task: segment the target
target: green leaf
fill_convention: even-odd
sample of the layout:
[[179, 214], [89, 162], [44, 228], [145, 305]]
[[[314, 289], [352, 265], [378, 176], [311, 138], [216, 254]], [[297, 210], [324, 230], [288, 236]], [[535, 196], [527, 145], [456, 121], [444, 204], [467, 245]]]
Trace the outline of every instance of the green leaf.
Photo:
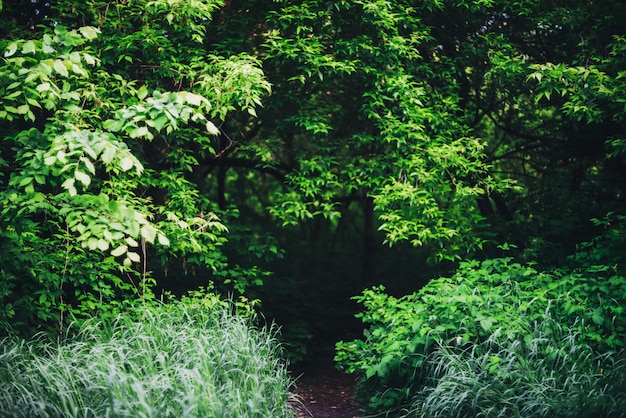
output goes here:
[[90, 26], [83, 26], [85, 27], [81, 27], [77, 30], [82, 34], [82, 36], [87, 39], [90, 40], [97, 38], [100, 32], [99, 30], [94, 27]]
[[111, 255], [114, 257], [116, 257], [120, 256], [128, 251], [128, 249], [127, 245], [123, 244], [111, 251]]
[[33, 179], [33, 177], [25, 177], [20, 181], [19, 186], [19, 187], [23, 187], [27, 185], [32, 183]]
[[116, 150], [114, 146], [109, 144], [107, 144], [103, 152], [101, 157], [102, 161], [106, 164], [110, 164], [113, 160], [115, 156], [116, 152]]
[[602, 308], [597, 308], [593, 313], [592, 315], [592, 319], [594, 323], [598, 325], [602, 325], [603, 324], [605, 319], [602, 310]]
[[144, 100], [146, 96], [147, 98], [148, 92], [147, 88], [144, 83], [136, 92], [137, 97], [141, 100]]
[[22, 52], [23, 54], [27, 54], [34, 53], [35, 51], [35, 45], [33, 41], [31, 40], [27, 40], [22, 47]]
[[163, 246], [169, 246], [170, 244], [170, 242], [168, 238], [163, 234], [158, 234], [157, 237], [159, 244]]
[[131, 260], [133, 262], [138, 263], [142, 260], [141, 259], [138, 253], [132, 252], [128, 252], [127, 254], [127, 258]]
[[134, 164], [133, 160], [129, 157], [124, 157], [120, 160], [119, 164], [121, 169], [126, 172], [127, 171], [129, 171], [134, 165]]
[[76, 170], [74, 174], [75, 179], [79, 181], [86, 187], [90, 185], [91, 181], [91, 177], [85, 173], [81, 172], [83, 171]]
[[54, 61], [53, 68], [61, 75], [68, 78], [69, 74], [68, 70], [66, 67], [63, 61], [62, 61], [58, 59]]
[[18, 43], [16, 42], [12, 42], [5, 51], [4, 56], [6, 58], [10, 57], [13, 55], [14, 55], [18, 48]]
[[216, 125], [211, 122], [212, 121], [207, 121], [206, 125], [206, 129], [209, 134], [214, 135], [219, 135], [220, 132]]
[[144, 238], [147, 243], [154, 244], [157, 233], [157, 230], [152, 225], [148, 224], [144, 224], [142, 227], [141, 232], [142, 237]]

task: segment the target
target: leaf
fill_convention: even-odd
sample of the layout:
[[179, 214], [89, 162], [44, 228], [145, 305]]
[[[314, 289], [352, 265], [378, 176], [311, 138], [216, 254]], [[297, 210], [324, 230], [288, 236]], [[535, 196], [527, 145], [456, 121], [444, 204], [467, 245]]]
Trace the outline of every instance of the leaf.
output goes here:
[[19, 187], [23, 187], [33, 182], [33, 177], [25, 177], [20, 181], [19, 186]]
[[207, 121], [206, 125], [206, 129], [209, 134], [214, 135], [219, 135], [220, 132], [216, 125], [211, 122], [212, 121]]
[[156, 228], [149, 224], [144, 224], [142, 228], [141, 233], [142, 236], [148, 243], [153, 244], [155, 240], [157, 233], [157, 232]]
[[102, 251], [107, 251], [109, 248], [109, 244], [106, 240], [102, 239], [99, 239], [97, 242], [97, 248]]
[[593, 322], [598, 325], [602, 325], [604, 323], [604, 319], [605, 319], [601, 308], [597, 308], [593, 313], [592, 318]]
[[103, 122], [103, 127], [108, 130], [114, 132], [118, 132], [122, 130], [123, 126], [123, 122], [118, 120], [109, 119]]
[[137, 97], [141, 100], [146, 99], [144, 98], [148, 95], [148, 91], [145, 85], [142, 85], [136, 92]]
[[161, 115], [153, 121], [154, 123], [154, 127], [159, 133], [168, 121], [169, 120], [167, 116], [163, 115]]
[[41, 93], [45, 91], [47, 91], [51, 89], [51, 86], [49, 82], [45, 82], [40, 84], [36, 87], [36, 90]]
[[482, 328], [486, 331], [489, 331], [491, 328], [494, 322], [494, 318], [489, 318], [491, 317], [487, 318], [484, 318], [480, 320], [480, 324]]
[[94, 175], [96, 174], [96, 170], [94, 165], [90, 159], [86, 158], [85, 158], [82, 160], [85, 167], [92, 175]]
[[86, 187], [90, 185], [91, 181], [91, 177], [85, 173], [81, 172], [83, 171], [76, 170], [74, 174], [75, 179], [79, 181]]
[[23, 54], [27, 54], [34, 53], [35, 51], [35, 45], [33, 41], [31, 40], [29, 40], [25, 42], [22, 48], [22, 52]]
[[90, 26], [83, 26], [85, 27], [80, 27], [78, 30], [85, 39], [91, 40], [97, 38], [100, 32], [99, 30], [94, 27]]
[[125, 240], [127, 244], [131, 247], [138, 247], [139, 245], [137, 241], [131, 237], [127, 237]]
[[128, 251], [128, 249], [127, 245], [123, 244], [111, 251], [111, 255], [114, 257], [116, 257], [120, 256]]
[[159, 244], [163, 246], [169, 246], [170, 244], [170, 242], [168, 238], [163, 234], [158, 234], [157, 237]]
[[108, 144], [107, 144], [103, 152], [101, 157], [102, 161], [106, 164], [110, 164], [113, 160], [115, 156], [116, 152], [116, 150], [112, 145]]
[[68, 190], [71, 188], [73, 188], [75, 183], [75, 179], [73, 178], [68, 178], [63, 182], [61, 186], [65, 189]]
[[128, 252], [127, 254], [127, 258], [131, 260], [133, 262], [137, 263], [141, 261], [141, 259], [138, 253], [132, 252]]
[[130, 131], [129, 136], [132, 138], [136, 138], [145, 136], [149, 136], [149, 132], [147, 127], [145, 126], [141, 126]]
[[65, 77], [69, 77], [69, 73], [65, 65], [61, 60], [58, 59], [54, 61], [53, 68], [61, 75]]
[[5, 51], [4, 56], [6, 58], [10, 57], [13, 55], [14, 55], [18, 48], [18, 46], [17, 42], [12, 42]]
[[121, 169], [126, 172], [127, 171], [129, 171], [134, 165], [133, 160], [129, 157], [124, 157], [120, 160], [119, 164]]
[[193, 93], [187, 92], [186, 92], [185, 97], [186, 101], [190, 104], [196, 106], [200, 106], [202, 102], [202, 96]]

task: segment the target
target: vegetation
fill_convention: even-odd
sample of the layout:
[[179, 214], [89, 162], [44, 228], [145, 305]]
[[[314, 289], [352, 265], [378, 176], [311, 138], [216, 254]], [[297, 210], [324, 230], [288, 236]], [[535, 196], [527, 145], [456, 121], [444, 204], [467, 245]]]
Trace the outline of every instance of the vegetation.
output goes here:
[[[0, 4], [0, 331], [10, 354], [54, 362], [65, 351], [88, 347], [81, 339], [99, 324], [118, 323], [115, 333], [150, 325], [154, 315], [187, 316], [178, 306], [154, 308], [158, 299], [173, 301], [191, 290], [212, 297], [223, 294], [279, 323], [289, 358], [300, 361], [342, 339], [336, 355], [343, 368], [361, 375], [365, 406], [381, 414], [418, 415], [575, 414], [587, 407], [603, 416], [618, 410], [625, 341], [626, 149], [626, 40], [623, 29], [626, 5], [614, 1], [460, 0], [295, 0], [189, 0], [83, 1], [2, 0]], [[457, 402], [441, 395], [449, 386], [466, 395]], [[153, 370], [154, 360], [139, 359], [137, 370]], [[17, 339], [40, 335], [36, 349]], [[582, 393], [594, 393], [593, 405], [577, 402]], [[131, 327], [123, 316], [140, 310]], [[40, 343], [45, 337], [62, 343], [58, 347]], [[81, 409], [79, 397], [65, 403]]]
[[[337, 361], [351, 372], [359, 371], [365, 376], [361, 386], [361, 395], [372, 410], [378, 412], [400, 411], [404, 408], [420, 416], [473, 416], [483, 414], [487, 416], [513, 415], [518, 416], [615, 416], [622, 414], [624, 351], [626, 344], [626, 318], [623, 313], [626, 302], [626, 279], [618, 271], [591, 265], [571, 271], [538, 272], [531, 266], [515, 263], [509, 257], [462, 263], [454, 276], [435, 279], [417, 293], [395, 298], [385, 294], [382, 287], [369, 290], [355, 299], [364, 304], [366, 311], [359, 315], [367, 326], [365, 339], [338, 343]], [[589, 254], [579, 254], [578, 261], [589, 258]]]
[[4, 339], [0, 353], [0, 417], [103, 417], [107, 416], [178, 417], [288, 417], [293, 416], [287, 403], [290, 381], [275, 338], [275, 330], [253, 330], [251, 320], [233, 316], [229, 307], [216, 298], [187, 297], [178, 302], [153, 308], [140, 315], [127, 314], [110, 323], [94, 320], [81, 323], [76, 336], [60, 344], [48, 342], [43, 336], [31, 342]]

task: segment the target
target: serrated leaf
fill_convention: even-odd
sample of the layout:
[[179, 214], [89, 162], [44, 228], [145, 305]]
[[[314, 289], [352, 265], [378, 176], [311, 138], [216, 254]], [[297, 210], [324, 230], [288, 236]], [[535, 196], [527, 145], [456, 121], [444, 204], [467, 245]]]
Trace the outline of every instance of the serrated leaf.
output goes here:
[[128, 247], [124, 244], [123, 244], [111, 251], [111, 255], [114, 257], [116, 257], [120, 256], [128, 251]]

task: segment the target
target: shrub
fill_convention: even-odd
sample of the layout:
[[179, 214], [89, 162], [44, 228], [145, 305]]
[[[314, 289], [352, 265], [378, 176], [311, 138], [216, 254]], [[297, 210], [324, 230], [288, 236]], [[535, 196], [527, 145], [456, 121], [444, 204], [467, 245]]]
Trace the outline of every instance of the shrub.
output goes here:
[[622, 349], [625, 344], [626, 317], [622, 314], [626, 303], [626, 279], [610, 269], [592, 272], [588, 270], [573, 272], [556, 271], [549, 273], [538, 272], [531, 266], [514, 262], [510, 257], [483, 261], [464, 262], [453, 277], [435, 279], [416, 293], [399, 298], [386, 295], [383, 287], [369, 289], [355, 299], [364, 305], [365, 311], [359, 316], [367, 326], [362, 340], [337, 343], [336, 361], [350, 372], [360, 372], [363, 377], [360, 387], [361, 400], [376, 412], [397, 412], [404, 408], [410, 408], [411, 400], [431, 378], [424, 371], [426, 361], [436, 348], [454, 343], [459, 345], [478, 346], [488, 341], [496, 330], [511, 341], [525, 341], [533, 336], [529, 332], [530, 324], [539, 323], [547, 319], [575, 334], [577, 342], [597, 352]]
[[147, 311], [142, 319], [121, 317], [112, 324], [94, 321], [82, 323], [78, 334], [65, 343], [57, 344], [40, 339], [35, 341], [3, 340], [0, 355], [0, 416], [13, 417], [47, 416], [52, 417], [241, 417], [290, 417], [291, 412], [287, 404], [289, 381], [272, 329], [259, 331], [253, 328], [249, 320], [234, 315], [215, 299], [186, 298], [181, 301]]

